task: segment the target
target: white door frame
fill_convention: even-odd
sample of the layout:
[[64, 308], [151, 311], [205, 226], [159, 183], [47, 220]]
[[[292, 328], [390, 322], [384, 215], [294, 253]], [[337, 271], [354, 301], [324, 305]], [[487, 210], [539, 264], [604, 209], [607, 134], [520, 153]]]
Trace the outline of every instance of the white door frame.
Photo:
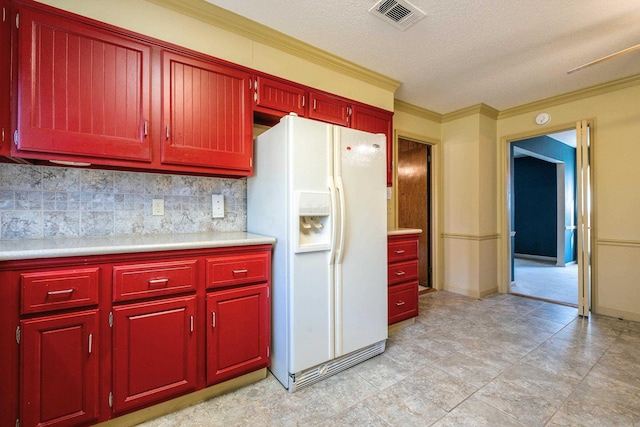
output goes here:
[[[576, 129], [577, 143], [578, 145], [583, 135], [590, 135], [593, 128], [591, 121], [584, 120], [573, 124], [558, 125], [547, 129], [543, 132], [532, 132], [502, 137], [500, 147], [502, 163], [498, 182], [499, 188], [499, 195], [498, 199], [501, 231], [499, 265], [498, 275], [499, 279], [498, 287], [500, 293], [509, 293], [511, 282], [511, 239], [512, 231], [511, 217], [512, 213], [511, 174], [511, 143], [516, 141], [568, 130]], [[581, 257], [579, 251], [578, 256], [579, 269], [583, 269], [579, 276], [578, 290], [579, 308], [579, 314], [586, 317], [589, 313], [591, 303], [590, 299], [591, 291], [591, 278], [593, 274], [591, 267], [592, 258], [591, 253], [593, 249], [592, 240], [594, 234], [592, 228], [593, 206], [591, 206], [586, 215], [582, 217], [582, 221], [586, 223], [584, 239], [579, 242], [585, 244], [587, 249], [591, 250]], [[575, 158], [577, 163], [587, 160], [591, 166], [584, 170], [589, 179], [589, 183], [584, 189], [590, 191], [587, 201], [593, 201], [593, 157], [588, 155]], [[580, 215], [578, 221], [578, 232], [582, 227]], [[593, 138], [583, 137], [591, 143], [591, 154]], [[585, 130], [578, 130], [583, 123]], [[578, 171], [579, 165], [575, 164]]]

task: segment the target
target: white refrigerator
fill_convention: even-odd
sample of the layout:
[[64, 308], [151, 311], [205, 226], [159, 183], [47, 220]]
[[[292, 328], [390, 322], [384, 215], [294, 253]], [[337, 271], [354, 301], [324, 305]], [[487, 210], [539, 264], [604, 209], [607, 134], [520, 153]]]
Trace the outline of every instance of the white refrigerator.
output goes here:
[[386, 207], [386, 136], [337, 126], [289, 115], [272, 128], [256, 138], [254, 175], [247, 180], [247, 231], [276, 237], [273, 256], [271, 373], [290, 391], [312, 384], [384, 351], [387, 335], [387, 240]]

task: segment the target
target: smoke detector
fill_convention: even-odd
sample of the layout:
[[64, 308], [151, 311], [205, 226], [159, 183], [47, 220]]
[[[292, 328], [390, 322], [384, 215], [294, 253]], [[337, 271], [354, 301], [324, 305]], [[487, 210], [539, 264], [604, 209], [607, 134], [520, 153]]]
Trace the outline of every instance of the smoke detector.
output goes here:
[[417, 8], [417, 7], [405, 0], [379, 0], [373, 7], [369, 9], [369, 12], [397, 28], [403, 31], [427, 15]]

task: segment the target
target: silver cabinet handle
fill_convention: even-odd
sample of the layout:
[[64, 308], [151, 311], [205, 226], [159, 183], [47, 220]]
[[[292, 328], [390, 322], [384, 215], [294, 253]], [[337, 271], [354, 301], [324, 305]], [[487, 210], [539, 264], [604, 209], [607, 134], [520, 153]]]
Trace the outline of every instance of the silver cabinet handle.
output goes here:
[[403, 271], [399, 271], [395, 273], [398, 276], [402, 276], [406, 274], [407, 273]]
[[234, 275], [239, 274], [244, 274], [248, 273], [248, 269], [241, 269], [237, 270], [232, 270], [232, 274]]
[[168, 278], [160, 278], [156, 279], [152, 279], [148, 280], [148, 283], [149, 287], [156, 287], [165, 286], [168, 284], [169, 280]]
[[212, 328], [215, 328], [216, 324], [216, 313], [214, 312], [212, 312]]
[[400, 301], [396, 303], [396, 306], [401, 306], [405, 304], [405, 303], [404, 301]]
[[396, 255], [397, 254], [401, 254], [405, 253], [405, 250], [395, 250]]
[[190, 332], [193, 333], [194, 329], [194, 317], [192, 314], [190, 317]]
[[74, 292], [74, 291], [73, 287], [72, 289], [68, 289], [55, 291], [48, 291], [47, 294], [48, 296], [52, 296], [61, 295], [70, 294]]
[[166, 131], [165, 136], [166, 134], [166, 139], [169, 139], [170, 135], [170, 129], [168, 123], [166, 126]]
[[92, 333], [90, 333], [88, 339], [88, 353], [91, 354], [92, 352]]

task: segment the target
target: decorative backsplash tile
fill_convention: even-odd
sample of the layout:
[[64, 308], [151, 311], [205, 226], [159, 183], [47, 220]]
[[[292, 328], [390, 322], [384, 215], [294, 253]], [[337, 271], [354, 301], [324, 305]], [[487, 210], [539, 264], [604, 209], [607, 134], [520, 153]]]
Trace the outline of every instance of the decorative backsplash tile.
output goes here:
[[[230, 179], [72, 168], [6, 164], [0, 164], [0, 239], [14, 239], [168, 233], [188, 233], [204, 231], [246, 231], [246, 179]], [[223, 194], [225, 202], [225, 218], [211, 218], [211, 194]], [[157, 197], [165, 200], [165, 216], [153, 216], [151, 211], [152, 201]]]

